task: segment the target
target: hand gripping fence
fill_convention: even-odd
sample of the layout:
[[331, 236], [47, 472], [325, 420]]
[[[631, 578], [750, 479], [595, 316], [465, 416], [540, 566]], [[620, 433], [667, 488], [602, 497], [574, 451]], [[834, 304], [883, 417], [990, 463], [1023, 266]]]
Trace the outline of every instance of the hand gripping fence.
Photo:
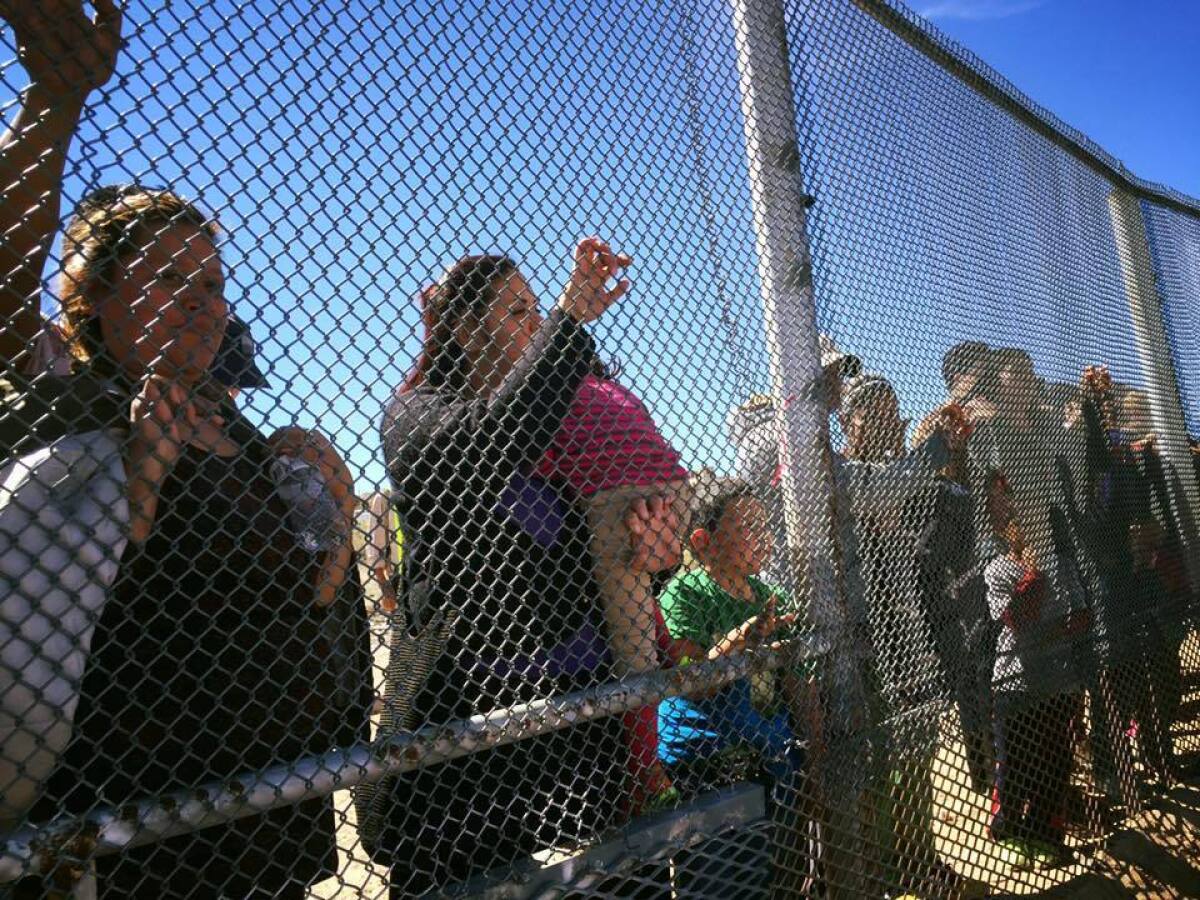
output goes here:
[[684, 0], [639, 4], [247, 0], [243, 3], [2, 2], [6, 131], [0, 147], [0, 771], [0, 896], [8, 898], [769, 897], [1195, 896], [1198, 651], [1195, 614], [1200, 573], [1200, 203], [1143, 180], [894, 0]]

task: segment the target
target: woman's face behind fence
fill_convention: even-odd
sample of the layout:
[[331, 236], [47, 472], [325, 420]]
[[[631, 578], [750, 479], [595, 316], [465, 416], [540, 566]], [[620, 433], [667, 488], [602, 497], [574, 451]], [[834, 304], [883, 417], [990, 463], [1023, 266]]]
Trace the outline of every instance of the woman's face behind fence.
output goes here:
[[228, 311], [224, 296], [224, 271], [212, 237], [192, 225], [181, 224], [168, 227], [137, 242], [138, 248], [117, 262], [111, 287], [97, 305], [105, 348], [114, 361], [128, 374], [137, 378], [151, 369], [192, 383], [210, 368], [223, 338]]
[[496, 277], [492, 285], [492, 296], [485, 309], [476, 314], [465, 316], [460, 324], [458, 340], [465, 349], [472, 372], [471, 381], [475, 388], [494, 389], [521, 359], [543, 322], [536, 296], [519, 272], [513, 271]]

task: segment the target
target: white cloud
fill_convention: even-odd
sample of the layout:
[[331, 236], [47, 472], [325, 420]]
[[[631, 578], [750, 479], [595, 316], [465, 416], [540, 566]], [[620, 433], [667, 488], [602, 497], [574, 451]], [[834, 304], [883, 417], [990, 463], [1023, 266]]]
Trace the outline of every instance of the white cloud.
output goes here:
[[928, 19], [951, 19], [976, 20], [1001, 19], [1029, 12], [1043, 4], [1046, 0], [937, 0], [918, 9], [917, 13]]

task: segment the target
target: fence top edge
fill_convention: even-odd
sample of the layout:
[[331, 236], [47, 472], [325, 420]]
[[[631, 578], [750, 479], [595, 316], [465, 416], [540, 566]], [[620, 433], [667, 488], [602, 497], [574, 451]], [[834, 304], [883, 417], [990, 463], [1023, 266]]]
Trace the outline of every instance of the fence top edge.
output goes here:
[[1115, 184], [1148, 201], [1159, 203], [1196, 218], [1200, 218], [1200, 200], [1167, 185], [1141, 178], [1131, 171], [1123, 162], [1085, 134], [1067, 123], [1023, 92], [969, 49], [955, 41], [900, 0], [852, 0], [855, 4], [932, 61], [1101, 173]]

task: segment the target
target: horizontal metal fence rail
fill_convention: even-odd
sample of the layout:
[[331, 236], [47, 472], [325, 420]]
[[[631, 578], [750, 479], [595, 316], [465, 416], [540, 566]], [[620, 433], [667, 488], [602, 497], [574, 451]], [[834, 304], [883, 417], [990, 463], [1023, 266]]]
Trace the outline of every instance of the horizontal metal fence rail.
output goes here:
[[323, 796], [458, 758], [645, 706], [667, 698], [718, 688], [754, 673], [772, 671], [797, 662], [822, 658], [833, 648], [829, 639], [821, 635], [807, 635], [724, 659], [706, 661], [448, 723], [377, 741], [365, 742], [242, 776], [227, 783], [209, 783], [164, 797], [138, 799], [116, 808], [102, 808], [85, 817], [22, 830], [6, 838], [0, 860], [0, 883], [43, 868], [66, 855], [80, 858], [106, 855]]
[[[738, 784], [699, 797], [682, 808], [648, 816], [628, 825], [618, 837], [581, 850], [562, 859], [553, 856], [545, 861], [534, 859], [510, 872], [482, 876], [446, 891], [447, 896], [457, 898], [479, 897], [488, 900], [517, 900], [531, 896], [546, 900], [587, 889], [619, 875], [655, 864], [669, 864], [670, 857], [711, 839], [753, 828], [769, 831], [764, 791], [761, 785]], [[764, 835], [764, 844], [769, 843], [769, 835]]]

